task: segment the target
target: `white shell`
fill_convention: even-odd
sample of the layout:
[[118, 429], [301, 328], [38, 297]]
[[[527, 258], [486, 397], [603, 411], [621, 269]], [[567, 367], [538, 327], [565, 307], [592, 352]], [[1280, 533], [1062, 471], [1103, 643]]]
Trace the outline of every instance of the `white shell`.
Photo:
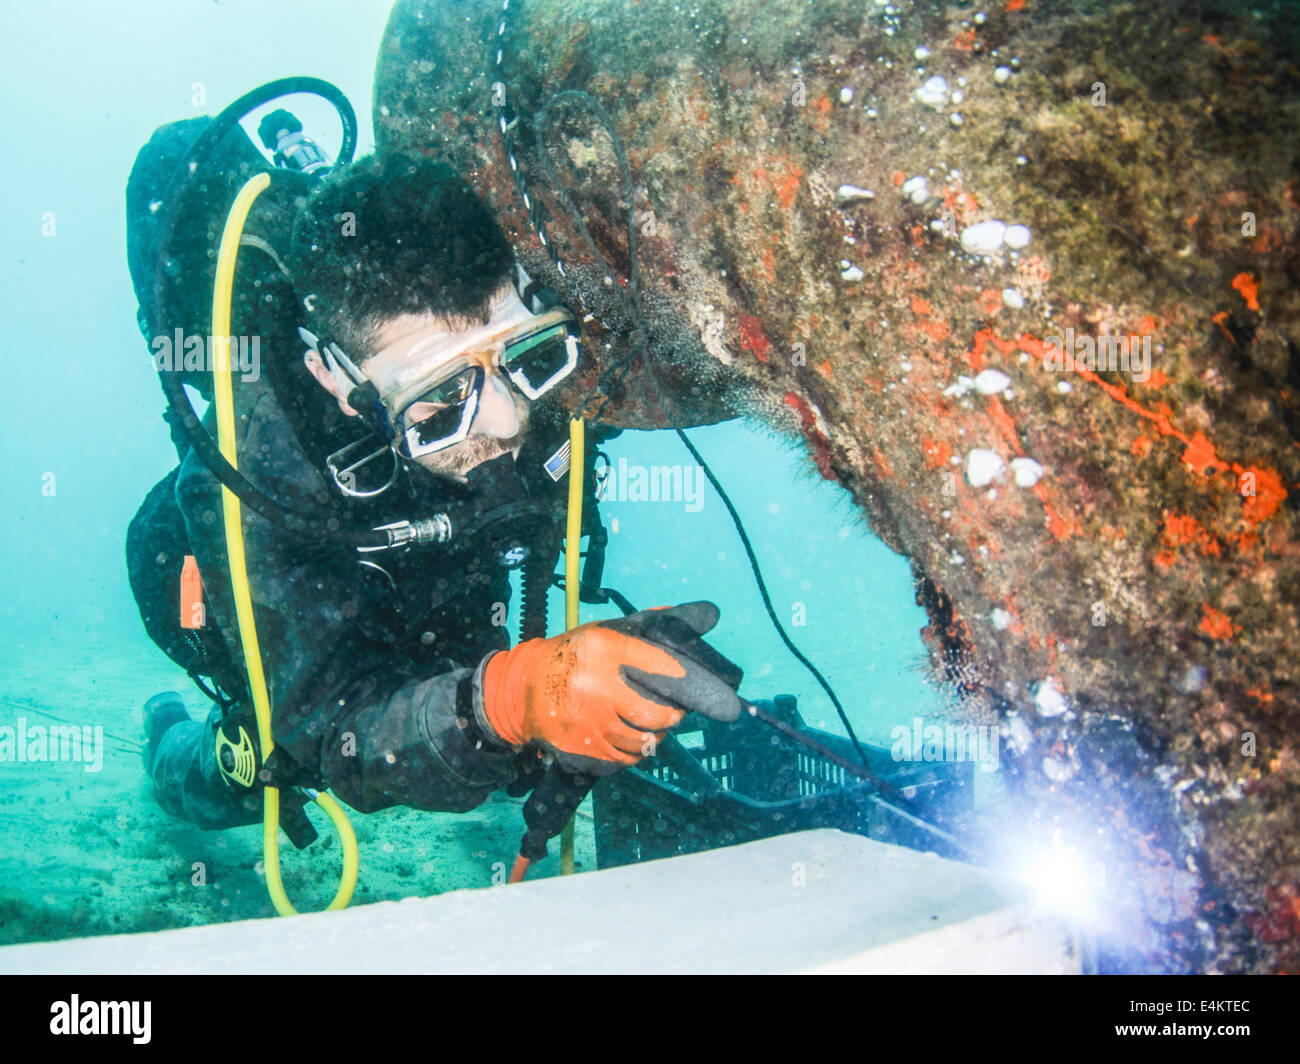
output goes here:
[[985, 369], [974, 380], [974, 387], [983, 394], [989, 395], [1001, 392], [1010, 384], [1010, 378], [1004, 373], [995, 369]]
[[990, 255], [995, 253], [1001, 248], [1007, 227], [1001, 220], [987, 220], [968, 227], [961, 233], [960, 241], [964, 250], [973, 255]]
[[1001, 456], [991, 450], [976, 448], [969, 453], [966, 464], [966, 479], [973, 487], [985, 487], [1005, 470], [1006, 466]]
[[1002, 295], [1002, 300], [1005, 305], [1013, 309], [1021, 309], [1025, 304], [1025, 300], [1019, 291], [1013, 288], [1008, 288], [1003, 290]]
[[1022, 249], [1029, 244], [1032, 236], [1031, 231], [1026, 225], [1011, 225], [1004, 230], [1003, 240], [1008, 247], [1015, 249]]
[[947, 80], [940, 75], [935, 75], [926, 81], [924, 85], [915, 91], [914, 96], [919, 102], [936, 110], [940, 110], [949, 102], [949, 90]]
[[1046, 717], [1056, 717], [1067, 711], [1068, 706], [1062, 693], [1052, 680], [1044, 680], [1038, 685], [1034, 698], [1036, 708], [1040, 715]]
[[1054, 783], [1063, 783], [1070, 779], [1074, 774], [1073, 770], [1068, 762], [1052, 757], [1045, 757], [1042, 762], [1043, 773]]
[[872, 199], [875, 195], [874, 191], [849, 184], [839, 186], [836, 195], [837, 201], [843, 203], [864, 199]]
[[1023, 487], [1033, 487], [1043, 475], [1045, 471], [1039, 463], [1029, 458], [1018, 458], [1009, 463], [1017, 485]]
[[916, 204], [924, 203], [929, 197], [928, 183], [926, 177], [918, 175], [905, 181], [900, 190]]
[[1013, 713], [1007, 717], [1008, 728], [1010, 741], [1017, 752], [1022, 754], [1032, 746], [1034, 739], [1032, 732], [1027, 723], [1019, 714]]

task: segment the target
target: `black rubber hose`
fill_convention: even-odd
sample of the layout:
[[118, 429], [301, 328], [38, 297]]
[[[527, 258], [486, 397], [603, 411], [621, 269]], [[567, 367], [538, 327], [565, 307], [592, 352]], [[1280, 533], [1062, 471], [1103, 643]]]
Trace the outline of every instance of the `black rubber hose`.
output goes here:
[[[344, 132], [336, 167], [349, 164], [356, 148], [356, 121], [354, 109], [342, 91], [326, 81], [311, 77], [291, 77], [272, 81], [239, 97], [218, 114], [191, 146], [176, 168], [164, 199], [165, 214], [159, 228], [153, 287], [155, 297], [165, 290], [164, 264], [185, 194], [191, 183], [197, 180], [207, 156], [248, 112], [282, 96], [304, 92], [322, 97], [336, 108]], [[387, 546], [387, 533], [343, 527], [337, 512], [325, 510], [306, 517], [263, 493], [227, 461], [194, 412], [178, 374], [160, 370], [160, 382], [175, 421], [208, 470], [254, 512], [285, 529], [314, 538], [340, 540], [350, 546]], [[153, 308], [152, 335], [166, 330], [160, 298]]]
[[164, 371], [159, 374], [163, 390], [189, 442], [209, 471], [245, 505], [264, 518], [287, 530], [313, 538], [337, 540], [352, 546], [388, 546], [388, 534], [368, 529], [352, 530], [339, 527], [338, 518], [327, 512], [318, 517], [306, 517], [272, 498], [253, 485], [228, 462], [194, 411], [178, 374]]
[[343, 130], [343, 136], [335, 167], [347, 166], [351, 161], [356, 149], [357, 131], [355, 112], [349, 100], [337, 87], [322, 79], [306, 76], [293, 76], [269, 82], [239, 97], [220, 112], [196, 140], [179, 165], [173, 178], [168, 198], [179, 189], [176, 182], [186, 182], [195, 174], [209, 152], [244, 117], [254, 109], [282, 96], [297, 94], [307, 94], [319, 96], [331, 104], [339, 115]]
[[552, 548], [554, 538], [548, 535], [543, 543], [533, 549], [523, 566], [521, 577], [520, 641], [536, 638], [544, 638], [547, 633], [548, 594], [554, 572], [556, 555]]

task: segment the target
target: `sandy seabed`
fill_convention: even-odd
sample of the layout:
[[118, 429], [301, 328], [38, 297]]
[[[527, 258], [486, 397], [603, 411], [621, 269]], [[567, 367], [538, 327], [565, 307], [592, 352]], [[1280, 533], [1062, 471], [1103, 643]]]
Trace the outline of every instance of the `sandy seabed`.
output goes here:
[[[195, 719], [207, 713], [208, 702], [191, 681], [149, 642], [141, 631], [85, 638], [75, 643], [14, 639], [0, 653], [0, 724], [103, 726], [103, 768], [94, 772], [77, 763], [0, 763], [0, 944], [177, 928], [275, 915], [263, 877], [260, 825], [209, 833], [172, 818], [158, 807], [141, 763], [141, 706], [151, 695], [164, 690], [178, 691]], [[522, 802], [499, 792], [470, 813], [432, 813], [402, 808], [370, 814], [349, 813], [360, 848], [360, 874], [352, 905], [489, 886], [511, 865], [523, 831]], [[308, 806], [321, 838], [300, 853], [281, 835], [281, 871], [291, 900], [301, 912], [325, 907], [333, 896], [341, 866], [339, 845], [325, 814]], [[579, 870], [596, 868], [589, 800], [579, 812], [575, 858]], [[558, 840], [547, 860], [531, 868], [529, 879], [559, 874]]]

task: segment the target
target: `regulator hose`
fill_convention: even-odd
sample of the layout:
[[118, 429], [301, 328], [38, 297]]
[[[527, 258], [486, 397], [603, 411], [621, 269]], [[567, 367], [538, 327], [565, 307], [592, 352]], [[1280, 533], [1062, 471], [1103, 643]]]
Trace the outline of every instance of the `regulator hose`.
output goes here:
[[[153, 302], [149, 325], [152, 337], [166, 330], [160, 294], [166, 289], [165, 252], [170, 245], [186, 193], [199, 178], [206, 158], [244, 116], [256, 108], [282, 96], [299, 93], [318, 95], [334, 106], [342, 123], [343, 135], [336, 166], [346, 166], [354, 155], [357, 137], [356, 115], [346, 96], [337, 87], [319, 78], [301, 76], [278, 79], [242, 95], [219, 113], [193, 143], [179, 163], [164, 196], [152, 285]], [[160, 383], [174, 419], [199, 458], [224, 487], [262, 517], [287, 530], [314, 538], [335, 540], [354, 547], [388, 546], [388, 535], [367, 528], [345, 528], [338, 511], [311, 507], [306, 516], [270, 497], [242, 476], [217, 446], [193, 410], [178, 373], [159, 370]], [[288, 177], [282, 172], [266, 172], [267, 182]]]
[[[221, 239], [213, 296], [212, 324], [214, 351], [214, 403], [222, 457], [234, 469], [237, 462], [234, 400], [229, 356], [233, 281], [240, 236], [252, 202], [270, 185], [270, 174], [260, 173], [243, 185], [228, 215]], [[249, 687], [257, 722], [261, 760], [264, 765], [274, 749], [270, 701], [256, 629], [244, 549], [240, 499], [233, 490], [223, 486], [222, 496], [227, 557]], [[276, 911], [283, 916], [297, 913], [283, 888], [279, 860], [279, 788], [268, 784], [264, 786], [263, 843], [266, 884]], [[334, 910], [345, 908], [351, 900], [360, 866], [356, 838], [345, 812], [333, 796], [310, 789], [305, 792], [328, 814], [338, 833], [344, 858], [340, 885], [328, 908]]]

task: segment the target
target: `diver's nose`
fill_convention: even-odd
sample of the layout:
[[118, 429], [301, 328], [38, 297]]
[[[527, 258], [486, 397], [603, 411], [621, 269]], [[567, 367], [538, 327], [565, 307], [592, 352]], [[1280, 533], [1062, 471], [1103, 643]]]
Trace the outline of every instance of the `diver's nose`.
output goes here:
[[473, 427], [475, 433], [502, 439], [508, 439], [518, 434], [520, 426], [518, 413], [513, 395], [505, 381], [499, 374], [490, 373], [484, 382]]

